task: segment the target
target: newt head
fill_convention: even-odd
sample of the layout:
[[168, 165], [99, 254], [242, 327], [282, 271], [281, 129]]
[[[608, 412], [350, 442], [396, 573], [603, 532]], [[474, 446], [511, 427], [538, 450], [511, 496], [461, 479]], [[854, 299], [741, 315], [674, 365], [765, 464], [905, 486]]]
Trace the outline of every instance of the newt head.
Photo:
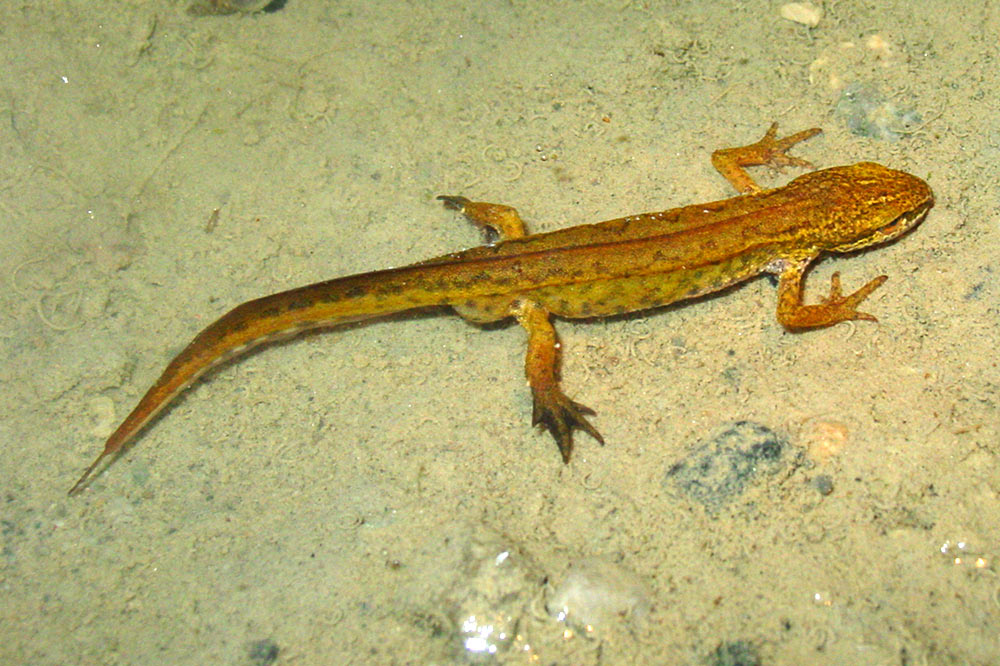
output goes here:
[[833, 168], [807, 175], [826, 175], [825, 182], [814, 184], [827, 190], [824, 198], [840, 203], [832, 207], [824, 232], [824, 250], [835, 252], [847, 252], [888, 242], [902, 235], [920, 223], [934, 203], [933, 193], [925, 181], [908, 173], [891, 169], [875, 163], [865, 162], [847, 166]]

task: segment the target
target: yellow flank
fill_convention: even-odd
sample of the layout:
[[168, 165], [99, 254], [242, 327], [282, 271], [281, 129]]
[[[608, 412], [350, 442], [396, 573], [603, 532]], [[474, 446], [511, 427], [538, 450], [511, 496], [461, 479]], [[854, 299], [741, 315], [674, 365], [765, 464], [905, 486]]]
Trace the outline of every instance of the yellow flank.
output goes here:
[[779, 276], [777, 319], [789, 329], [821, 327], [852, 319], [876, 320], [856, 307], [887, 278], [880, 275], [849, 295], [842, 295], [839, 275], [834, 273], [829, 294], [820, 304], [804, 305], [801, 286], [807, 266], [824, 252], [845, 252], [890, 241], [917, 225], [934, 203], [929, 185], [917, 177], [870, 162], [812, 171], [777, 189], [761, 189], [743, 168], [756, 165], [813, 167], [809, 163], [785, 154], [789, 147], [820, 132], [814, 128], [777, 140], [775, 123], [760, 141], [748, 146], [715, 151], [712, 164], [742, 195], [732, 198], [529, 236], [515, 208], [452, 196], [439, 197], [447, 206], [461, 211], [472, 222], [499, 238], [498, 242], [399, 268], [344, 277], [267, 296], [240, 305], [203, 330], [173, 361], [106, 442], [103, 450], [69, 492], [81, 491], [102, 460], [121, 451], [177, 395], [210, 368], [253, 347], [312, 328], [334, 326], [403, 311], [448, 305], [469, 321], [484, 323], [514, 317], [529, 334], [525, 370], [533, 396], [533, 423], [545, 426], [555, 439], [564, 461], [570, 461], [573, 430], [583, 430], [603, 444], [601, 436], [585, 417], [594, 412], [566, 397], [558, 384], [558, 343], [550, 315], [572, 318], [606, 316], [653, 308], [716, 291], [766, 272]]

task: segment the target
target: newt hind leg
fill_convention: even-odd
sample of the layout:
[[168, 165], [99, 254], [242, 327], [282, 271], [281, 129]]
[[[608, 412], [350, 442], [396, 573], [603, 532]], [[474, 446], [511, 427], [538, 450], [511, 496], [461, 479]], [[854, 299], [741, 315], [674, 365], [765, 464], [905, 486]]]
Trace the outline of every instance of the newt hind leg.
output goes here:
[[514, 306], [512, 313], [529, 334], [528, 347], [525, 363], [525, 371], [533, 396], [532, 425], [544, 425], [556, 441], [564, 462], [569, 462], [573, 447], [572, 436], [574, 430], [582, 430], [603, 445], [603, 436], [586, 420], [586, 415], [594, 415], [593, 410], [568, 398], [560, 389], [558, 381], [558, 345], [555, 330], [545, 309], [533, 301], [521, 300]]
[[515, 208], [506, 205], [472, 201], [463, 196], [441, 195], [436, 198], [442, 201], [446, 207], [462, 212], [468, 220], [481, 229], [487, 234], [487, 242], [491, 245], [497, 240], [507, 240], [521, 238], [527, 235], [525, 225]]
[[[593, 410], [568, 398], [560, 389], [558, 379], [558, 344], [555, 330], [549, 318], [549, 312], [539, 304], [528, 300], [519, 300], [511, 305], [508, 295], [493, 299], [480, 297], [467, 303], [457, 303], [452, 305], [461, 316], [471, 321], [484, 323], [498, 320], [513, 315], [528, 334], [528, 348], [525, 361], [525, 372], [533, 397], [532, 425], [543, 425], [555, 439], [564, 462], [569, 462], [573, 447], [573, 430], [582, 430], [603, 445], [604, 441], [601, 435], [588, 421], [586, 416], [594, 414]], [[505, 205], [471, 201], [463, 196], [437, 196], [447, 207], [461, 211], [471, 222], [501, 241], [521, 238], [527, 235], [524, 223], [515, 209]]]

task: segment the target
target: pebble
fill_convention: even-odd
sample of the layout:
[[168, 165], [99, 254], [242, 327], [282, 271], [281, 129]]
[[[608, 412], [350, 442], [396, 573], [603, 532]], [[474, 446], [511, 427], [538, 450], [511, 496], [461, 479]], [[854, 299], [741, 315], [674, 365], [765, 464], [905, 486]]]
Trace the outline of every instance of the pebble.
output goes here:
[[780, 8], [780, 14], [782, 18], [804, 25], [810, 28], [815, 28], [819, 23], [823, 16], [823, 9], [808, 2], [795, 2], [791, 3], [787, 3]]
[[572, 565], [559, 583], [553, 589], [546, 602], [546, 610], [554, 618], [585, 634], [612, 627], [623, 622], [634, 623], [642, 621], [648, 612], [650, 605], [650, 592], [638, 575], [623, 566], [605, 558], [587, 558]]

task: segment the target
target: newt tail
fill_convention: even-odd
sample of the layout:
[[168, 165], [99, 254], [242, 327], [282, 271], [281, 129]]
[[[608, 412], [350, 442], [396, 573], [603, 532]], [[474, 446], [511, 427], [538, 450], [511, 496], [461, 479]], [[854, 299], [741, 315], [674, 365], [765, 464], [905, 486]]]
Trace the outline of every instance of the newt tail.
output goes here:
[[267, 296], [241, 304], [204, 329], [173, 359], [131, 412], [106, 441], [104, 448], [69, 491], [70, 495], [78, 493], [101, 462], [120, 451], [183, 391], [206, 372], [258, 346], [283, 339], [310, 329], [336, 326], [407, 311], [447, 305], [458, 291], [467, 295], [470, 284], [476, 281], [470, 271], [456, 270], [447, 257], [421, 264], [335, 279]]

